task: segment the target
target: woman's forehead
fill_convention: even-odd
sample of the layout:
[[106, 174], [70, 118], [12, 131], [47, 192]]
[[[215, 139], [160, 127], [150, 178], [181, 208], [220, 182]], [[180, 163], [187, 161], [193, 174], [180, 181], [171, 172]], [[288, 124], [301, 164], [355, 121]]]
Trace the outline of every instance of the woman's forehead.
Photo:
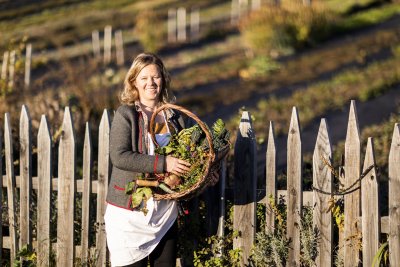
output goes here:
[[139, 75], [152, 74], [154, 73], [159, 74], [161, 73], [160, 68], [155, 64], [149, 64], [144, 67], [139, 71]]

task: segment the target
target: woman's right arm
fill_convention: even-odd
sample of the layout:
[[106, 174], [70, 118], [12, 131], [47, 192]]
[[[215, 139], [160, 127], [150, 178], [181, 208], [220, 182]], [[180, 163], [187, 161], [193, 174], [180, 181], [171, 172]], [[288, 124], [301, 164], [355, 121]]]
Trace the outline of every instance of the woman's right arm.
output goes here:
[[[118, 168], [127, 171], [143, 173], [163, 173], [165, 170], [165, 157], [161, 155], [148, 155], [144, 153], [140, 153], [136, 145], [138, 144], [139, 134], [136, 130], [138, 127], [138, 117], [136, 112], [132, 111], [130, 107], [122, 106], [116, 112], [112, 123], [110, 135], [110, 157], [113, 165]], [[137, 143], [132, 144], [133, 140]]]

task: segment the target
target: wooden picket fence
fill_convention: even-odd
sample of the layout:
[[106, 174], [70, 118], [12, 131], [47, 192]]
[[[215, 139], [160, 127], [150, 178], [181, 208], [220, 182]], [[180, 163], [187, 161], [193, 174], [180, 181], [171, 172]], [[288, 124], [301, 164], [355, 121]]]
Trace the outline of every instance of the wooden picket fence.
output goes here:
[[[72, 266], [77, 258], [86, 259], [91, 257], [96, 259], [96, 266], [105, 266], [108, 259], [104, 226], [105, 199], [110, 173], [109, 145], [110, 117], [108, 111], [104, 111], [99, 127], [97, 179], [92, 180], [93, 155], [91, 131], [87, 123], [84, 138], [82, 177], [76, 176], [76, 142], [70, 109], [66, 107], [58, 148], [58, 178], [54, 177], [53, 170], [55, 156], [52, 152], [53, 143], [46, 117], [42, 116], [37, 137], [37, 177], [32, 176], [32, 137], [31, 120], [28, 110], [24, 105], [21, 113], [19, 135], [19, 176], [14, 174], [14, 156], [11, 125], [9, 115], [5, 113], [4, 124], [5, 175], [1, 180], [1, 186], [7, 189], [7, 208], [8, 222], [1, 222], [3, 226], [8, 225], [8, 236], [0, 230], [0, 248], [9, 249], [11, 262], [13, 264], [18, 250], [26, 245], [36, 250], [38, 266], [49, 266], [51, 257], [56, 257], [57, 266]], [[400, 192], [400, 126], [395, 124], [389, 159], [389, 216], [381, 217], [379, 211], [378, 178], [374, 160], [373, 139], [369, 138], [362, 170], [361, 166], [361, 144], [355, 104], [351, 102], [345, 148], [344, 183], [345, 226], [339, 242], [345, 247], [344, 266], [357, 266], [361, 260], [364, 266], [371, 266], [373, 258], [379, 247], [379, 234], [388, 233], [390, 260], [392, 266], [400, 266], [400, 194], [395, 192]], [[334, 245], [332, 214], [329, 210], [329, 201], [337, 190], [333, 187], [332, 162], [332, 153], [327, 122], [322, 119], [315, 147], [313, 162], [313, 191], [302, 191], [302, 142], [297, 111], [293, 108], [287, 143], [287, 190], [277, 190], [277, 150], [272, 122], [270, 125], [266, 158], [266, 180], [265, 197], [261, 202], [266, 203], [269, 195], [276, 199], [282, 194], [286, 199], [287, 207], [287, 236], [292, 240], [287, 266], [300, 266], [300, 215], [303, 206], [313, 206], [314, 224], [320, 232], [319, 252], [316, 262], [316, 266], [332, 266]], [[256, 233], [256, 214], [257, 148], [255, 135], [249, 112], [244, 112], [240, 122], [234, 151], [235, 155], [234, 192], [234, 228], [242, 233], [234, 242], [234, 247], [242, 249], [243, 257], [242, 266], [247, 263]], [[226, 173], [224, 167], [221, 177], [219, 197], [219, 213], [217, 222], [219, 235], [223, 235], [225, 208], [225, 189]], [[75, 202], [79, 192], [82, 199], [80, 245], [74, 242], [76, 234], [74, 230]], [[90, 201], [90, 194], [97, 194], [96, 215], [96, 231], [95, 246], [90, 245], [90, 214], [94, 208]], [[51, 240], [50, 231], [56, 226], [50, 223], [53, 212], [51, 208], [52, 193], [57, 192], [57, 241]], [[272, 231], [274, 224], [274, 214], [267, 208], [266, 217], [266, 231]], [[32, 193], [37, 191], [36, 226], [33, 225], [32, 208]], [[362, 253], [354, 246], [352, 236], [362, 233]], [[0, 151], [3, 150], [3, 137], [0, 130]], [[2, 163], [4, 158], [0, 159], [0, 174], [3, 174]], [[33, 241], [33, 228], [36, 232], [36, 237]], [[19, 201], [19, 212], [16, 208]], [[1, 255], [0, 259], [4, 259], [5, 255]]]

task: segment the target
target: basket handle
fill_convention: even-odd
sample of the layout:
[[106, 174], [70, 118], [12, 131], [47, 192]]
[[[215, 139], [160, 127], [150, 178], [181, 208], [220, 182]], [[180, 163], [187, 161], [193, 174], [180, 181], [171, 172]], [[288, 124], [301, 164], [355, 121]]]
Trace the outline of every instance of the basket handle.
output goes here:
[[210, 156], [214, 157], [215, 155], [214, 149], [212, 141], [212, 137], [207, 126], [193, 113], [186, 109], [180, 106], [168, 103], [166, 103], [156, 109], [153, 113], [151, 117], [149, 126], [149, 130], [152, 140], [156, 147], [160, 147], [156, 140], [154, 130], [154, 122], [157, 115], [157, 114], [163, 110], [168, 109], [173, 109], [178, 110], [195, 120], [199, 125], [206, 135], [206, 138], [208, 142], [209, 146], [209, 152]]

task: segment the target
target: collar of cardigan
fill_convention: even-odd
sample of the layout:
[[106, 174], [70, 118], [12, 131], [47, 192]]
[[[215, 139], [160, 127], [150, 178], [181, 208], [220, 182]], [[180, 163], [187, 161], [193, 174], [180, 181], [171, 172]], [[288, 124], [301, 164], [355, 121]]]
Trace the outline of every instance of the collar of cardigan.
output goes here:
[[[171, 109], [165, 109], [164, 112], [165, 110], [166, 119], [169, 120], [175, 116], [176, 114], [177, 113], [173, 110]], [[143, 112], [143, 111], [139, 101], [135, 101], [134, 105], [136, 110], [136, 111], [144, 113]], [[158, 105], [160, 106], [163, 104]]]

